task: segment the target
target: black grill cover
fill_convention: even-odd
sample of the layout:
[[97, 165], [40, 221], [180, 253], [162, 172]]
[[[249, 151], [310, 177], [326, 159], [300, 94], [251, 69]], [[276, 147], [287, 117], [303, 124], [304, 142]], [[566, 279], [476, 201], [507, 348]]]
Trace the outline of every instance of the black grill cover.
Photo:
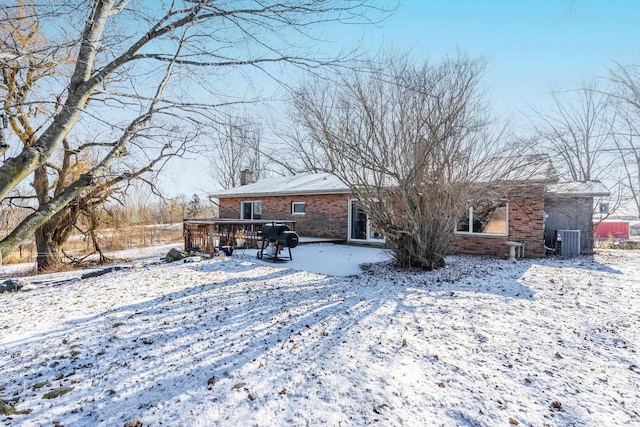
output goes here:
[[299, 238], [297, 234], [293, 231], [285, 231], [283, 235], [279, 236], [278, 241], [282, 246], [290, 248], [294, 248], [298, 245], [299, 241]]
[[262, 235], [264, 239], [274, 240], [278, 240], [278, 236], [283, 235], [286, 231], [290, 231], [290, 229], [287, 225], [279, 224], [265, 224], [262, 228]]
[[294, 248], [298, 245], [299, 239], [298, 235], [293, 231], [286, 225], [280, 224], [265, 224], [262, 228], [262, 235], [263, 239], [273, 241], [277, 240], [279, 244], [285, 247]]

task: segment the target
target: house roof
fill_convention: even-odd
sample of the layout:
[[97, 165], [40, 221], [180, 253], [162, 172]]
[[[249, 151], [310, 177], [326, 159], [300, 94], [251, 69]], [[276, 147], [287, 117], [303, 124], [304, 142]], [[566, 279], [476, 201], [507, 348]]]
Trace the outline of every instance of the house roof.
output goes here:
[[568, 197], [609, 197], [610, 193], [604, 185], [599, 181], [590, 181], [584, 182], [574, 181], [572, 182], [567, 182], [551, 184], [546, 187], [546, 193], [550, 195]]
[[[290, 195], [335, 194], [344, 194], [350, 192], [348, 186], [332, 173], [304, 173], [291, 176], [277, 177], [263, 179], [250, 184], [239, 186], [208, 195], [212, 198], [258, 197], [263, 196]], [[497, 179], [501, 181], [509, 180], [518, 181], [553, 181], [557, 179], [557, 175], [550, 158], [546, 155], [530, 155], [496, 159], [490, 166], [485, 169], [486, 176], [476, 178], [476, 182], [487, 182]], [[499, 174], [495, 171], [499, 169], [503, 172]]]
[[500, 181], [527, 181], [550, 182], [557, 181], [558, 175], [553, 163], [547, 154], [537, 154], [535, 155], [527, 155], [500, 157], [495, 157], [487, 160], [480, 164], [477, 176], [472, 177], [473, 181], [481, 183]]
[[348, 188], [337, 176], [327, 173], [305, 173], [291, 176], [268, 178], [249, 184], [236, 187], [216, 193], [210, 194], [210, 198], [228, 198], [246, 196], [292, 195], [321, 194], [350, 193]]

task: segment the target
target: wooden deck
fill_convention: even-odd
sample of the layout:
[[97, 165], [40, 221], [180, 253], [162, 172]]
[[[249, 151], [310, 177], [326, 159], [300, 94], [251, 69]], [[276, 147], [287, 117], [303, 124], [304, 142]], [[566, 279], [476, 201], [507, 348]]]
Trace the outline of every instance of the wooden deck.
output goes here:
[[[257, 240], [261, 240], [261, 232], [263, 224], [283, 224], [289, 226], [290, 230], [295, 230], [295, 221], [287, 220], [252, 220], [221, 218], [216, 218], [212, 219], [183, 219], [183, 233], [185, 248], [186, 251], [194, 251], [212, 254], [224, 246], [251, 248], [257, 248]], [[240, 241], [240, 235], [244, 235], [244, 242]]]

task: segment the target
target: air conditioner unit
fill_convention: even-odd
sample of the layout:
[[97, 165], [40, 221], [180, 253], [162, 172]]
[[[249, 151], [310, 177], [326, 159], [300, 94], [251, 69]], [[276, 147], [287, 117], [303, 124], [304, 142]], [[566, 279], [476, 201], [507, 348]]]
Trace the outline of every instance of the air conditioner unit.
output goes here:
[[580, 243], [581, 241], [580, 230], [557, 230], [557, 242], [559, 243], [560, 249], [559, 253], [563, 256], [571, 256], [580, 255]]

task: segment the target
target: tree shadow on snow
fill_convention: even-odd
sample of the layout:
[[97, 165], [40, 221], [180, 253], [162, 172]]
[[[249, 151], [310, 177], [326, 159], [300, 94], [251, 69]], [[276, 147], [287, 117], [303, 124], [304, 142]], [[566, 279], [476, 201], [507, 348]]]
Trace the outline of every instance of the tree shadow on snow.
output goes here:
[[[69, 423], [119, 425], [133, 418], [153, 420], [159, 410], [168, 425], [180, 424], [188, 414], [180, 413], [180, 402], [194, 403], [215, 422], [242, 414], [255, 415], [268, 408], [283, 412], [275, 422], [295, 424], [312, 415], [317, 422], [336, 420], [328, 415], [361, 403], [340, 381], [357, 391], [371, 387], [374, 365], [388, 363], [390, 356], [403, 351], [402, 337], [408, 324], [425, 325], [431, 312], [444, 317], [457, 301], [499, 297], [506, 301], [534, 299], [534, 292], [519, 280], [532, 263], [526, 261], [508, 264], [464, 259], [461, 264], [428, 273], [395, 271], [389, 264], [370, 265], [359, 277], [331, 277], [241, 261], [188, 265], [200, 283], [141, 302], [110, 309], [88, 317], [67, 322], [56, 329], [40, 333], [20, 342], [11, 343], [11, 357], [2, 356], [4, 378], [22, 378], [22, 384], [5, 384], [5, 396], [15, 393], [20, 402], [31, 402], [31, 418], [47, 423], [63, 414]], [[47, 389], [34, 390], [33, 385], [45, 382], [56, 386], [73, 385], [74, 390], [57, 398], [55, 405], [34, 404]], [[354, 412], [361, 418], [344, 420], [358, 425], [378, 419], [401, 423], [391, 412], [384, 414], [373, 404]], [[376, 345], [353, 354], [352, 349], [371, 345], [375, 340]], [[99, 408], [109, 406], [110, 419]], [[454, 423], [465, 419], [450, 413]], [[309, 398], [314, 399], [314, 408], [307, 407]], [[374, 341], [364, 336], [377, 333]], [[485, 332], [478, 330], [478, 341]], [[354, 361], [353, 356], [367, 359]]]
[[[546, 258], [542, 258], [538, 261], [541, 265], [552, 266], [562, 268], [574, 268], [584, 270], [600, 272], [612, 274], [623, 274], [620, 270], [615, 269], [601, 262], [593, 255], [583, 255], [571, 257], [566, 257], [554, 255]], [[531, 261], [535, 263], [535, 259]]]
[[[218, 282], [215, 277], [211, 281], [141, 302], [103, 311], [95, 315], [66, 322], [57, 329], [35, 334], [27, 339], [10, 343], [10, 354], [2, 356], [4, 378], [21, 378], [20, 384], [5, 384], [5, 395], [15, 395], [19, 402], [31, 402], [29, 418], [44, 422], [53, 421], [63, 413], [69, 423], [119, 425], [133, 418], [144, 420], [144, 415], [175, 404], [191, 393], [210, 393], [223, 403], [238, 393], [247, 393], [242, 387], [237, 387], [247, 374], [263, 365], [283, 363], [282, 369], [272, 369], [274, 387], [287, 381], [277, 379], [285, 375], [290, 362], [283, 359], [293, 348], [296, 340], [306, 337], [313, 341], [306, 356], [327, 354], [339, 344], [341, 333], [361, 315], [375, 309], [376, 302], [366, 304], [339, 279], [278, 268], [223, 263], [215, 271], [231, 271], [235, 277]], [[60, 386], [72, 386], [75, 390], [57, 398], [54, 406], [40, 398], [47, 390]], [[112, 418], [106, 418], [100, 408], [108, 404]], [[350, 311], [353, 316], [342, 320], [337, 314]], [[167, 423], [179, 423], [182, 418], [172, 419], [167, 411]], [[193, 270], [206, 273], [208, 269], [194, 265]], [[35, 389], [35, 385], [45, 383], [45, 387]]]

